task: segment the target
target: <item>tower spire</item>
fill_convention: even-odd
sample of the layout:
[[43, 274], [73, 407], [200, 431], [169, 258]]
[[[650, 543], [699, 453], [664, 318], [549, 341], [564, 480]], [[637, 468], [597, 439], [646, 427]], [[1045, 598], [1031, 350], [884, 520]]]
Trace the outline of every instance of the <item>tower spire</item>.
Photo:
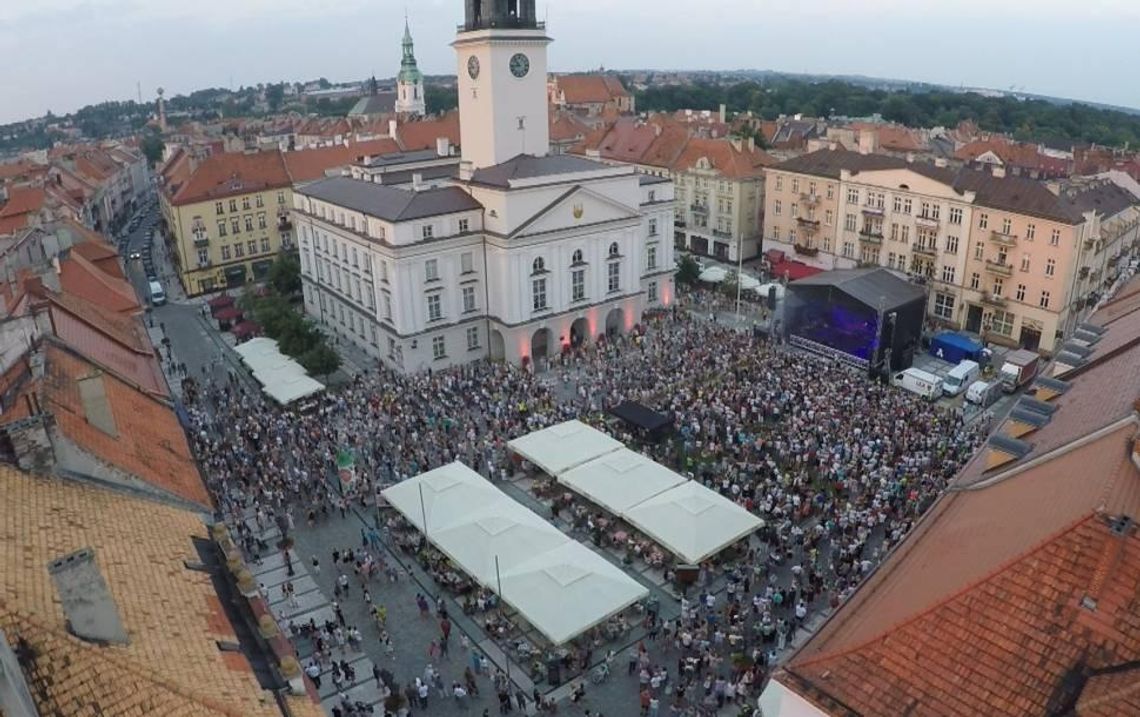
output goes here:
[[401, 66], [397, 79], [397, 99], [395, 108], [398, 113], [407, 114], [424, 114], [426, 108], [424, 99], [423, 78], [422, 74], [418, 68], [414, 53], [414, 44], [410, 31], [410, 24], [405, 13], [405, 31], [402, 43], [402, 53]]

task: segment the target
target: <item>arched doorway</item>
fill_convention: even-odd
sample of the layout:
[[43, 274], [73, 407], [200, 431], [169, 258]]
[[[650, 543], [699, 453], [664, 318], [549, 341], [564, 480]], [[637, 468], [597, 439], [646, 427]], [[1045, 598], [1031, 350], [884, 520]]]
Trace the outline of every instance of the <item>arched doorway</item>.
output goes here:
[[504, 360], [505, 356], [505, 343], [504, 338], [500, 331], [496, 329], [491, 331], [490, 336], [490, 342], [489, 347], [491, 360], [498, 361]]
[[577, 319], [571, 324], [570, 335], [571, 346], [576, 347], [580, 346], [588, 342], [590, 338], [589, 333], [589, 323], [585, 316]]
[[607, 336], [612, 336], [621, 333], [624, 323], [624, 311], [620, 308], [614, 308], [607, 314], [605, 326], [605, 332]]
[[531, 344], [531, 359], [536, 362], [540, 359], [544, 359], [548, 357], [550, 352], [551, 331], [546, 328], [540, 328], [533, 334]]

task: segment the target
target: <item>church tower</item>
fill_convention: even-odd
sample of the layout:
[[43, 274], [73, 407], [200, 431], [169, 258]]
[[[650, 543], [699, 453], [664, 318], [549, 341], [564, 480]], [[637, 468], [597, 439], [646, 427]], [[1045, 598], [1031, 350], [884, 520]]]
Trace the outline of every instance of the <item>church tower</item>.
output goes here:
[[552, 40], [546, 36], [544, 23], [538, 22], [535, 16], [535, 0], [466, 0], [465, 20], [453, 45], [457, 53], [462, 157], [472, 170], [498, 164], [520, 154], [543, 156], [549, 152], [549, 135], [546, 81], [547, 77], [547, 46]]
[[418, 68], [414, 54], [414, 45], [406, 18], [404, 36], [402, 44], [403, 51], [400, 71], [397, 77], [397, 98], [395, 104], [395, 111], [400, 114], [411, 115], [424, 115], [426, 109], [422, 74]]

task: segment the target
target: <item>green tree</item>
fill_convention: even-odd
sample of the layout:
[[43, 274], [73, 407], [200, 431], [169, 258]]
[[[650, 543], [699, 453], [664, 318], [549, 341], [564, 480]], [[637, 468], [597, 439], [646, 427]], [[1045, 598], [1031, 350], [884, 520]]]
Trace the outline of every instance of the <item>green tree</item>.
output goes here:
[[140, 144], [141, 149], [149, 164], [152, 167], [156, 166], [162, 159], [165, 147], [163, 140], [157, 133], [150, 132], [145, 135]]
[[318, 375], [325, 379], [339, 368], [341, 364], [341, 357], [325, 343], [321, 342], [297, 359], [310, 375]]
[[737, 288], [739, 284], [739, 277], [738, 272], [734, 269], [730, 269], [721, 283], [719, 288], [722, 293], [734, 299], [737, 294]]
[[424, 89], [426, 112], [430, 115], [440, 114], [455, 109], [458, 105], [458, 95], [457, 88], [452, 86], [426, 85]]
[[277, 83], [269, 85], [266, 89], [266, 101], [271, 112], [276, 112], [280, 107], [284, 99], [284, 93], [285, 87], [284, 83]]
[[687, 285], [693, 285], [698, 281], [701, 270], [695, 259], [691, 256], [686, 254], [680, 258], [675, 277], [678, 282]]
[[277, 294], [286, 297], [290, 297], [299, 293], [302, 288], [301, 269], [298, 255], [291, 252], [281, 252], [273, 263], [268, 274], [268, 283]]

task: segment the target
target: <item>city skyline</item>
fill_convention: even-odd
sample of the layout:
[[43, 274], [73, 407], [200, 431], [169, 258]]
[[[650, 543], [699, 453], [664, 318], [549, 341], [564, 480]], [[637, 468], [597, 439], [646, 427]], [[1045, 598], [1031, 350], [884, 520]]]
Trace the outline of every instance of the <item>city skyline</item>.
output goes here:
[[[766, 7], [753, 0], [721, 0], [722, 13], [694, 17], [679, 0], [635, 0], [614, 8], [599, 0], [583, 0], [570, 9], [564, 2], [539, 3], [539, 14], [550, 22], [552, 71], [581, 71], [599, 67], [680, 70], [772, 69], [778, 72], [864, 76], [1023, 92], [1128, 107], [1140, 107], [1140, 89], [1118, 82], [1116, 69], [1128, 63], [1127, 19], [1140, 20], [1140, 8], [1120, 0], [1091, 0], [1080, 17], [1070, 17], [1059, 0], [1032, 3], [1009, 0], [994, 8], [979, 0], [957, 3], [952, 17], [932, 14], [933, 4], [878, 0], [852, 7], [837, 0], [824, 0], [807, 7]], [[47, 0], [0, 8], [0, 46], [10, 48], [9, 72], [22, 80], [12, 83], [0, 111], [0, 124], [70, 111], [103, 101], [135, 99], [140, 85], [144, 102], [154, 100], [156, 87], [166, 87], [168, 97], [208, 87], [232, 87], [325, 77], [334, 82], [393, 76], [398, 68], [405, 6], [394, 0], [344, 0], [329, 8], [298, 0], [241, 0], [237, 3], [203, 0], [192, 5], [134, 0]], [[426, 74], [455, 74], [455, 57], [449, 45], [463, 10], [459, 0], [427, 0], [407, 6], [420, 66]], [[1070, 57], [1073, 38], [1098, 37], [1097, 50]], [[74, 52], [43, 52], [44, 46], [76, 48]], [[171, 32], [183, 40], [172, 46]]]

